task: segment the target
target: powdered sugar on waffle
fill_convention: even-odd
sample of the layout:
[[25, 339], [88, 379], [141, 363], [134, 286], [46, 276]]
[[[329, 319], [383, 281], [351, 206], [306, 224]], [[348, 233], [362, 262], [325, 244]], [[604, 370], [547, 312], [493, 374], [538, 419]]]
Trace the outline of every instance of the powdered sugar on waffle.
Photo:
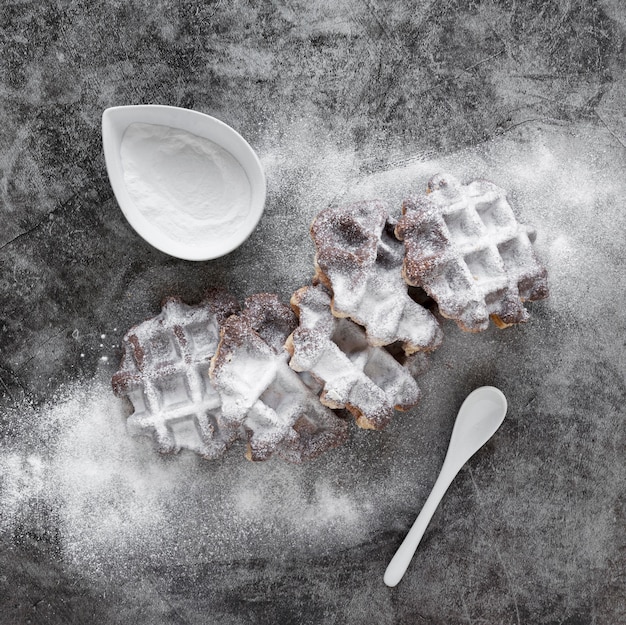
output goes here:
[[130, 400], [135, 410], [127, 421], [130, 432], [152, 435], [161, 452], [177, 452], [185, 448], [210, 459], [218, 458], [237, 438], [248, 439], [248, 458], [264, 461], [274, 453], [294, 463], [314, 457], [323, 451], [344, 441], [347, 432], [345, 423], [318, 402], [317, 396], [287, 364], [288, 355], [283, 348], [284, 341], [296, 325], [294, 313], [273, 294], [257, 294], [247, 299], [242, 314], [234, 314], [239, 308], [235, 299], [225, 291], [215, 291], [197, 306], [190, 306], [177, 299], [167, 300], [160, 314], [132, 329], [124, 338], [125, 353], [121, 368], [113, 377], [113, 387], [116, 393]]
[[291, 355], [290, 365], [295, 371], [308, 371], [324, 385], [320, 399], [322, 403], [334, 409], [346, 408], [354, 415], [359, 426], [368, 429], [382, 429], [390, 422], [395, 409], [405, 409], [417, 403], [421, 393], [412, 375], [383, 348], [370, 345], [363, 330], [350, 320], [333, 317], [330, 308], [330, 296], [322, 286], [309, 286], [298, 290], [292, 297], [292, 305], [298, 312], [300, 324], [288, 340], [287, 345]]
[[376, 346], [388, 345], [397, 341], [401, 342], [407, 354], [436, 348], [442, 340], [442, 334], [437, 321], [432, 314], [409, 297], [407, 287], [400, 274], [404, 255], [403, 245], [393, 235], [393, 224], [382, 202], [373, 200], [324, 209], [316, 218], [311, 227], [311, 234], [316, 246], [316, 278], [322, 281], [332, 292], [332, 311], [338, 317], [348, 317], [365, 328], [369, 342]]
[[226, 317], [238, 310], [238, 302], [225, 291], [213, 291], [197, 306], [190, 306], [175, 298], [167, 300], [158, 316], [146, 321], [129, 331], [124, 338], [124, 357], [120, 369], [112, 378], [113, 389], [117, 394], [128, 398], [135, 410], [126, 423], [132, 433], [152, 435], [160, 451], [167, 453], [187, 448], [207, 458], [215, 458], [221, 455], [229, 445], [241, 435], [241, 431], [224, 420], [221, 413], [221, 398], [209, 382], [207, 372], [218, 343], [220, 325]]
[[527, 321], [529, 315], [522, 303], [547, 297], [547, 273], [535, 257], [528, 230], [517, 222], [503, 190], [492, 183], [480, 179], [463, 186], [452, 175], [439, 175], [432, 178], [428, 184], [429, 196], [412, 198], [403, 202], [403, 215], [396, 227], [396, 235], [405, 242], [406, 254], [402, 273], [409, 284], [421, 287], [436, 300], [442, 315], [456, 320], [462, 330], [479, 331], [488, 328], [490, 316], [499, 327]]
[[288, 366], [288, 354], [282, 346], [296, 323], [291, 310], [271, 294], [258, 294], [247, 299], [242, 314], [231, 316], [223, 325], [219, 345], [211, 364], [210, 376], [222, 399], [222, 415], [232, 428], [242, 427], [247, 431], [248, 447], [247, 457], [252, 460], [264, 460], [275, 454], [293, 462], [314, 458], [324, 451], [345, 441], [347, 425], [331, 411], [320, 403], [316, 394], [306, 385], [305, 380]]

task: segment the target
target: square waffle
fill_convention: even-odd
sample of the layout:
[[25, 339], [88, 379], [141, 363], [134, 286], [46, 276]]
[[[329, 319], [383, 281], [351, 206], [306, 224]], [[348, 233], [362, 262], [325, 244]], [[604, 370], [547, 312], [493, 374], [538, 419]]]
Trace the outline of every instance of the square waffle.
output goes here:
[[159, 450], [168, 453], [188, 449], [210, 459], [220, 456], [230, 444], [242, 434], [222, 419], [221, 400], [217, 391], [210, 383], [207, 373], [210, 361], [218, 344], [220, 326], [225, 318], [238, 310], [237, 301], [224, 291], [213, 291], [197, 306], [191, 306], [174, 297], [166, 300], [159, 315], [132, 328], [123, 339], [124, 354], [120, 369], [112, 378], [114, 393], [129, 400], [134, 409], [127, 421], [128, 430], [134, 434], [145, 434], [153, 437]]
[[330, 309], [330, 296], [322, 285], [300, 288], [292, 297], [292, 306], [299, 316], [299, 326], [287, 340], [287, 348], [291, 355], [290, 366], [296, 371], [309, 373], [323, 385], [320, 400], [324, 405], [334, 409], [347, 409], [355, 418], [358, 426], [367, 429], [382, 429], [389, 423], [396, 409], [407, 409], [417, 403], [420, 397], [420, 391], [408, 368], [404, 367], [383, 347], [371, 346], [362, 328], [350, 320], [334, 317]]
[[247, 457], [251, 460], [265, 460], [274, 454], [291, 462], [301, 462], [315, 457], [321, 453], [344, 442], [347, 435], [347, 423], [320, 403], [317, 394], [307, 384], [307, 379], [291, 369], [288, 364], [288, 354], [284, 348], [285, 340], [297, 324], [295, 316], [289, 307], [283, 304], [273, 294], [256, 294], [247, 299], [241, 314], [231, 316], [222, 326], [220, 341], [210, 367], [210, 378], [222, 397], [222, 415], [232, 428], [242, 427], [246, 432], [248, 444]]
[[547, 272], [537, 259], [533, 249], [534, 231], [518, 223], [503, 189], [488, 181], [477, 180], [463, 186], [453, 176], [439, 174], [428, 182], [428, 196], [405, 200], [402, 207], [403, 214], [395, 229], [396, 236], [405, 243], [405, 255], [402, 272], [404, 278], [409, 285], [421, 287], [437, 302], [441, 314], [456, 321], [463, 330], [475, 332], [485, 330], [491, 318], [499, 328], [527, 321], [529, 315], [522, 302], [542, 299], [548, 296]]
[[393, 235], [394, 224], [382, 202], [372, 200], [329, 208], [320, 212], [311, 226], [311, 235], [316, 247], [316, 281], [323, 283], [330, 291], [332, 313], [338, 317], [348, 317], [365, 328], [369, 343], [379, 347], [399, 342], [407, 354], [435, 349], [441, 343], [442, 333], [437, 321], [432, 314], [409, 296], [408, 288], [401, 275], [404, 253], [403, 244]]

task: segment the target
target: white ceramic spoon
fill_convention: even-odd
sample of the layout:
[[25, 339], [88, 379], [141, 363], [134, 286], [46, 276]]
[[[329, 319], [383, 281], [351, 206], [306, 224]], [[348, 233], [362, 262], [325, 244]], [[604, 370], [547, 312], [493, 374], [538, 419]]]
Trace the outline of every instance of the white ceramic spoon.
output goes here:
[[392, 587], [397, 585], [403, 576], [440, 501], [460, 469], [495, 433], [503, 421], [507, 410], [507, 400], [503, 393], [495, 387], [485, 386], [476, 389], [467, 396], [460, 409], [454, 425], [447, 453], [439, 476], [421, 511], [403, 542], [390, 562], [384, 574], [385, 585]]

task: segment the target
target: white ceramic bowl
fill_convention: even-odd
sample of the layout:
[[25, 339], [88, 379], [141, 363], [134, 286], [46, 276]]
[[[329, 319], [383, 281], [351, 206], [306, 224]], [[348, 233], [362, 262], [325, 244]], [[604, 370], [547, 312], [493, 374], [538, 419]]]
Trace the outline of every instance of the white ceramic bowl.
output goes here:
[[[257, 155], [241, 135], [220, 120], [199, 112], [181, 108], [158, 105], [110, 107], [104, 111], [102, 121], [103, 146], [108, 175], [117, 201], [128, 222], [147, 242], [163, 252], [182, 259], [199, 261], [221, 257], [241, 245], [254, 230], [263, 213], [266, 194], [265, 175]], [[188, 137], [198, 145], [218, 145], [216, 155], [228, 154], [218, 163], [212, 162], [212, 155], [203, 153], [200, 157], [190, 148], [180, 159], [172, 158], [171, 150], [177, 145], [176, 141], [167, 145], [173, 169], [169, 173], [155, 139], [143, 143], [142, 151], [133, 156], [131, 139], [125, 140], [125, 134], [132, 124], [138, 124], [127, 137], [134, 133], [136, 128], [151, 129], [175, 134], [179, 137]], [[180, 199], [187, 183], [190, 188], [196, 188], [204, 163], [206, 158], [206, 170], [222, 177], [221, 182], [216, 178], [218, 190], [214, 193], [205, 185], [213, 183], [209, 177], [201, 182], [198, 197], [211, 197], [211, 212], [201, 203], [187, 211], [187, 206]], [[150, 197], [139, 195], [137, 188], [150, 190]], [[168, 179], [176, 187], [171, 194], [165, 186]], [[151, 169], [154, 158], [160, 158], [158, 171]], [[131, 164], [136, 163], [132, 178], [128, 178]], [[191, 169], [185, 170], [186, 157]], [[212, 224], [217, 217], [224, 222]], [[244, 184], [231, 184], [234, 179]], [[152, 205], [159, 208], [152, 211]]]

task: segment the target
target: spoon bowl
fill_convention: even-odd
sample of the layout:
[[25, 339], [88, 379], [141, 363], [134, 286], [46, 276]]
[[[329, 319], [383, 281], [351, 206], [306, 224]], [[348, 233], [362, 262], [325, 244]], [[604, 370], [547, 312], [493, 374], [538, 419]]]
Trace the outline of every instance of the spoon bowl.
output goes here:
[[507, 400], [503, 393], [497, 388], [490, 386], [484, 386], [475, 390], [467, 396], [460, 408], [455, 422], [444, 464], [449, 459], [451, 463], [456, 462], [459, 470], [495, 433], [499, 428], [505, 417], [507, 409]]
[[503, 422], [507, 409], [507, 399], [500, 390], [491, 386], [485, 386], [476, 389], [466, 397], [458, 413], [442, 468], [433, 488], [421, 511], [406, 537], [387, 567], [384, 576], [384, 583], [391, 587], [396, 586], [402, 578], [440, 501], [454, 478], [467, 461], [490, 439]]

